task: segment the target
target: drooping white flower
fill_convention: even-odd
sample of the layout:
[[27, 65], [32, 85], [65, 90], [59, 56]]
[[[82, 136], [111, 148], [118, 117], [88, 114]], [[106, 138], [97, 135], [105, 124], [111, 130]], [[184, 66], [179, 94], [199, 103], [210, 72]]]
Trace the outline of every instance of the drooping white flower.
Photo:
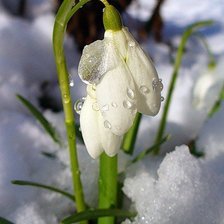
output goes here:
[[210, 68], [202, 74], [199, 77], [194, 87], [193, 94], [193, 105], [194, 105], [196, 109], [204, 111], [207, 113], [209, 113], [215, 103], [219, 98], [220, 93], [224, 85], [224, 81], [223, 68], [223, 60], [224, 59], [220, 60], [222, 63], [220, 63], [213, 68]]
[[111, 127], [110, 124], [105, 121], [100, 111], [99, 106], [97, 102], [96, 95], [96, 91], [93, 86], [89, 85], [87, 87], [87, 96], [81, 110], [80, 119], [80, 123], [83, 137], [87, 149], [92, 158], [97, 158], [104, 150], [108, 156], [112, 156], [116, 155], [119, 149], [122, 140], [122, 136], [118, 136], [114, 134], [110, 131]]
[[[94, 89], [93, 91], [88, 88], [86, 100], [81, 111], [80, 122], [84, 140], [88, 151], [92, 157], [96, 157], [104, 150], [110, 156], [117, 152], [121, 138], [129, 129], [132, 125], [137, 111], [144, 114], [153, 116], [157, 114], [160, 108], [161, 100], [161, 91], [163, 87], [151, 60], [144, 52], [139, 45], [126, 28], [122, 27], [121, 29], [107, 29], [103, 40], [99, 40], [85, 47], [79, 65], [78, 72], [82, 80]], [[93, 105], [97, 104], [99, 111], [94, 111]], [[106, 139], [108, 145], [106, 147], [103, 139]]]

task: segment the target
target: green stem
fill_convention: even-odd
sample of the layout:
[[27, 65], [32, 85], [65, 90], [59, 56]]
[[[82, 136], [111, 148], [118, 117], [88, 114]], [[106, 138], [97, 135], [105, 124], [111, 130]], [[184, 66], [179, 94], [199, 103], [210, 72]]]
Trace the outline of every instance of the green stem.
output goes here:
[[[73, 7], [74, 0], [64, 0], [56, 16], [53, 33], [53, 45], [56, 64], [58, 75], [59, 84], [61, 92], [62, 99], [65, 118], [65, 122], [69, 149], [71, 169], [73, 182], [74, 194], [76, 201], [76, 206], [78, 212], [84, 211], [86, 208], [84, 200], [83, 189], [81, 181], [78, 160], [76, 145], [75, 123], [72, 104], [70, 93], [69, 81], [67, 68], [63, 45], [64, 40], [64, 36], [69, 18], [71, 18], [71, 11], [72, 9], [74, 14], [81, 6], [81, 5], [86, 3], [86, 1], [81, 1]], [[82, 223], [87, 223], [86, 221]]]
[[133, 124], [131, 128], [129, 130], [125, 136], [123, 141], [122, 148], [126, 153], [131, 154], [133, 153], [136, 140], [137, 136], [138, 130], [142, 116], [142, 114], [138, 113], [137, 113]]
[[[196, 30], [203, 27], [207, 26], [212, 25], [213, 22], [210, 20], [206, 21], [204, 21], [195, 23], [188, 27], [182, 36], [181, 42], [178, 48], [177, 54], [175, 60], [174, 70], [172, 74], [172, 76], [168, 90], [168, 94], [167, 95], [161, 120], [158, 130], [155, 140], [155, 144], [157, 144], [162, 141], [163, 136], [166, 126], [167, 117], [171, 101], [176, 82], [178, 75], [179, 70], [182, 60], [182, 58], [186, 44], [188, 39], [192, 34]], [[159, 153], [160, 149], [160, 147], [157, 147], [153, 152], [155, 155]]]
[[[99, 209], [114, 208], [118, 207], [117, 206], [117, 156], [111, 157], [107, 156], [104, 152], [100, 157], [100, 163], [99, 184], [99, 206], [98, 204]], [[98, 224], [114, 224], [115, 222], [115, 217], [105, 217], [103, 218], [99, 218], [98, 220]]]

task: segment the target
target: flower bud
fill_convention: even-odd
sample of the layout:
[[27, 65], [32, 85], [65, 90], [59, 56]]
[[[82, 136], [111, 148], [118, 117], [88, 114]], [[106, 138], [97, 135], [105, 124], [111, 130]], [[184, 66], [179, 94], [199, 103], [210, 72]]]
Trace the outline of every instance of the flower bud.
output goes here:
[[117, 31], [122, 29], [122, 24], [121, 17], [119, 13], [115, 7], [111, 5], [107, 5], [104, 9], [103, 16], [103, 22], [105, 30], [112, 30]]

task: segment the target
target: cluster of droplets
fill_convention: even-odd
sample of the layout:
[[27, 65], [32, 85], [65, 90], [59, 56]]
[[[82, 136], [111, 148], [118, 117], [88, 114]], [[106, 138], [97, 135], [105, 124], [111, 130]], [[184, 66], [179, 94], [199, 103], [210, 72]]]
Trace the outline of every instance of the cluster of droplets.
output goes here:
[[[131, 101], [135, 99], [135, 94], [134, 90], [130, 89], [132, 88], [127, 88], [127, 89], [126, 93], [127, 97], [128, 98], [123, 101], [123, 105], [122, 106], [126, 109], [130, 110], [130, 112], [135, 113], [136, 113], [136, 108], [135, 104], [131, 102]], [[111, 102], [110, 106], [109, 104], [106, 104], [101, 107], [102, 114], [103, 113], [104, 113], [108, 111], [109, 111], [110, 107], [115, 108], [119, 107], [117, 106], [119, 105], [115, 102]], [[108, 120], [105, 120], [104, 123], [104, 127], [111, 130], [112, 126]], [[114, 127], [118, 130], [120, 130], [120, 127], [118, 126]]]
[[[152, 87], [154, 91], [155, 91], [158, 87], [161, 92], [163, 90], [163, 86], [162, 79], [158, 79], [154, 78], [152, 82]], [[161, 102], [164, 101], [164, 97], [162, 95], [161, 98]]]
[[[127, 99], [124, 100], [122, 106], [126, 109], [130, 110], [130, 112], [134, 114], [135, 112], [136, 114], [137, 110], [135, 103], [133, 103], [133, 99], [134, 101], [136, 97], [135, 91], [133, 89], [129, 88], [127, 88], [126, 93]], [[95, 101], [92, 105], [92, 109], [95, 111], [101, 111], [102, 113], [103, 114], [108, 111], [109, 111], [110, 107], [115, 108], [119, 107], [117, 106], [119, 105], [115, 102], [111, 102], [111, 104], [106, 104], [104, 105], [100, 108], [99, 104], [96, 102]], [[154, 92], [158, 87], [161, 92], [163, 90], [163, 86], [162, 81], [163, 80], [154, 78], [152, 82], [152, 88]], [[75, 111], [79, 114], [80, 114], [84, 103], [86, 98], [84, 97], [78, 100], [77, 100], [74, 106]], [[143, 85], [139, 87], [140, 92], [145, 95], [149, 94], [151, 89], [144, 85]], [[111, 129], [112, 127], [111, 123], [107, 120], [105, 120], [104, 123], [104, 127], [108, 129]], [[133, 41], [129, 46], [135, 45], [135, 43]], [[164, 97], [162, 95], [161, 97], [161, 101], [164, 101]], [[118, 127], [114, 127], [119, 130], [121, 128], [117, 126]]]
[[152, 82], [152, 86], [153, 90], [157, 90], [155, 89], [159, 88], [161, 92], [163, 89], [162, 79], [160, 79], [154, 78]]

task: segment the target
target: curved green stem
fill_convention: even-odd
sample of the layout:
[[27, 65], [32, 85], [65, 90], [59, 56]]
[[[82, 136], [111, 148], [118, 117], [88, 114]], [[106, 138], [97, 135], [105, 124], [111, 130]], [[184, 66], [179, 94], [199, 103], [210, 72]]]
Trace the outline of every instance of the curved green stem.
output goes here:
[[[186, 46], [187, 41], [192, 34], [196, 30], [200, 28], [202, 28], [206, 26], [212, 25], [213, 21], [209, 20], [208, 21], [204, 21], [195, 23], [188, 27], [182, 36], [181, 42], [178, 48], [177, 54], [175, 60], [174, 70], [172, 74], [172, 76], [168, 90], [167, 98], [166, 99], [162, 116], [161, 120], [156, 137], [154, 143], [157, 144], [162, 140], [166, 125], [167, 117], [171, 101], [176, 82], [178, 75], [179, 69], [181, 64], [185, 46]], [[158, 147], [154, 150], [153, 154], [158, 154], [160, 150], [160, 147]]]
[[[111, 157], [107, 156], [104, 152], [100, 157], [100, 163], [99, 184], [99, 206], [98, 204], [99, 209], [116, 208], [117, 206], [117, 156]], [[98, 224], [114, 224], [115, 220], [115, 217], [104, 217], [98, 219]]]
[[214, 68], [216, 66], [216, 62], [215, 57], [212, 52], [204, 36], [203, 37], [200, 33], [196, 33], [195, 36], [199, 38], [203, 44], [207, 52], [209, 59], [209, 68]]
[[78, 212], [84, 211], [86, 208], [84, 200], [83, 189], [81, 181], [78, 160], [76, 145], [75, 123], [72, 104], [70, 93], [69, 80], [66, 62], [63, 46], [64, 38], [64, 33], [65, 33], [68, 21], [71, 17], [81, 6], [88, 1], [81, 1], [73, 7], [74, 0], [64, 0], [56, 16], [53, 33], [53, 46], [56, 64], [57, 70], [60, 89], [61, 93], [64, 112], [68, 143], [70, 156], [71, 169], [73, 182], [74, 194], [76, 201], [76, 206]]

